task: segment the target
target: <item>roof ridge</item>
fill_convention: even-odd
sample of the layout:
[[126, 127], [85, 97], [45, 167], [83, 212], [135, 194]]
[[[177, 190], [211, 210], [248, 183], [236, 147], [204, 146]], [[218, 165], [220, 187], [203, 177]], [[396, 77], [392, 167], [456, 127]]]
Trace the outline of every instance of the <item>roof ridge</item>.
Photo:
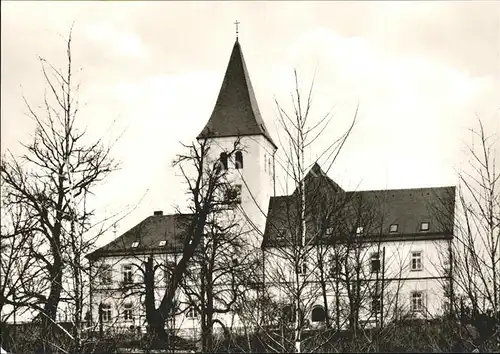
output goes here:
[[456, 188], [456, 186], [452, 185], [448, 186], [430, 187], [407, 188], [385, 189], [380, 189], [360, 190], [354, 190], [346, 191], [347, 193], [366, 192], [386, 192], [407, 191], [415, 191], [430, 190], [441, 189]]

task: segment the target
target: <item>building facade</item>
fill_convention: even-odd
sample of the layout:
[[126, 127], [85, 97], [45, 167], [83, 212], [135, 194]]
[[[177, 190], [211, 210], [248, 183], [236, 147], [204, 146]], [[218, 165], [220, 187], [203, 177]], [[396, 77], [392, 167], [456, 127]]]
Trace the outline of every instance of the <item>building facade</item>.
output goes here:
[[[297, 321], [297, 313], [305, 329], [323, 325], [327, 319], [340, 328], [363, 325], [377, 325], [403, 316], [432, 317], [442, 314], [446, 305], [446, 293], [450, 278], [448, 252], [453, 236], [454, 187], [369, 191], [345, 191], [333, 181], [315, 164], [304, 179], [305, 195], [304, 223], [300, 222], [297, 191], [288, 196], [276, 196], [275, 175], [275, 157], [277, 149], [260, 113], [243, 56], [240, 43], [236, 39], [213, 112], [197, 140], [210, 142], [208, 161], [218, 161], [236, 194], [236, 206], [227, 211], [234, 225], [238, 226], [237, 238], [242, 240], [238, 250], [232, 245], [219, 247], [218, 271], [223, 275], [215, 286], [230, 294], [236, 288], [255, 304], [252, 315], [242, 313], [245, 307], [236, 300], [227, 300], [224, 310], [213, 315], [228, 327], [235, 328], [266, 320], [264, 305], [258, 305], [261, 299], [268, 298], [282, 314], [289, 310], [291, 322]], [[131, 331], [145, 331], [147, 326], [145, 304], [145, 264], [150, 260], [154, 266], [155, 307], [159, 305], [175, 266], [182, 256], [192, 214], [166, 215], [158, 211], [110, 243], [88, 255], [94, 273], [91, 289], [91, 309], [93, 321], [103, 330], [118, 328]], [[202, 257], [187, 268], [184, 285], [175, 296], [175, 310], [166, 322], [166, 327], [182, 335], [198, 337], [200, 331], [200, 319], [207, 307], [199, 305], [193, 298], [199, 287], [206, 259]], [[248, 282], [250, 268], [238, 268], [252, 259], [252, 283]], [[222, 304], [224, 295], [208, 306], [215, 308]], [[236, 286], [232, 270], [241, 269]], [[206, 251], [206, 244], [203, 240], [201, 246]]]

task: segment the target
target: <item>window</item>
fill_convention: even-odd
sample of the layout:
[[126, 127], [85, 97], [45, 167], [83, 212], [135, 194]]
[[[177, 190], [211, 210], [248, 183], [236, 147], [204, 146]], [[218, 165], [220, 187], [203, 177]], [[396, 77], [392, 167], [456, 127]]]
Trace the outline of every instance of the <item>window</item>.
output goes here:
[[61, 322], [67, 322], [68, 320], [68, 316], [67, 309], [65, 308], [62, 313], [59, 310], [57, 313], [58, 320]]
[[128, 284], [133, 283], [133, 279], [132, 266], [131, 264], [127, 264], [122, 267], [123, 282], [124, 284]]
[[390, 227], [389, 231], [392, 233], [398, 232], [398, 224], [391, 224]]
[[326, 229], [326, 236], [332, 236], [334, 231], [335, 230], [331, 227], [330, 227]]
[[242, 169], [243, 167], [243, 156], [241, 151], [236, 151], [235, 156], [235, 168], [238, 169]]
[[303, 263], [300, 263], [297, 270], [297, 274], [304, 276], [307, 272], [307, 263], [305, 262], [301, 262]]
[[166, 245], [166, 240], [162, 240], [159, 242], [159, 246], [162, 247]]
[[311, 316], [311, 322], [321, 322], [325, 321], [326, 317], [326, 314], [324, 308], [321, 306], [316, 306], [312, 309]]
[[373, 295], [371, 301], [371, 309], [372, 313], [380, 313], [381, 311], [381, 299], [379, 295]]
[[189, 318], [194, 319], [198, 317], [198, 313], [194, 305], [193, 305], [189, 307], [186, 313], [186, 317]]
[[268, 163], [268, 170], [271, 174], [272, 172], [272, 163], [271, 158], [269, 158]]
[[219, 167], [220, 169], [227, 170], [228, 168], [228, 157], [226, 152], [221, 152], [223, 153], [220, 153], [219, 163]]
[[357, 294], [359, 290], [359, 286], [358, 281], [354, 280], [355, 281], [351, 281], [351, 295], [357, 296]]
[[423, 301], [423, 293], [419, 291], [414, 291], [416, 292], [412, 292], [411, 297], [411, 311], [415, 312], [419, 312], [423, 311], [423, 306], [424, 308]]
[[450, 304], [448, 300], [444, 300], [443, 302], [442, 309], [445, 314], [447, 314], [451, 313], [451, 308]]
[[132, 243], [131, 247], [133, 248], [137, 248], [139, 244], [139, 243], [140, 242], [136, 241]]
[[232, 266], [234, 267], [238, 266], [239, 262], [237, 258], [233, 258], [232, 261]]
[[107, 304], [101, 304], [101, 321], [104, 322], [110, 322], [112, 316], [111, 305]]
[[371, 292], [372, 296], [379, 296], [381, 292], [380, 290], [381, 286], [381, 283], [377, 281], [373, 284], [371, 288]]
[[341, 272], [342, 270], [342, 266], [340, 261], [337, 257], [333, 256], [331, 256], [330, 261], [330, 272], [329, 276], [333, 278], [337, 277]]
[[264, 171], [267, 172], [267, 154], [265, 154], [264, 157]]
[[174, 270], [176, 266], [176, 263], [167, 261], [163, 268], [164, 272], [164, 277], [165, 283], [168, 283], [170, 280], [171, 275], [172, 275]]
[[101, 280], [101, 284], [104, 285], [110, 285], [112, 282], [112, 269], [111, 265], [107, 264], [103, 264], [101, 270], [100, 278]]
[[412, 252], [411, 263], [411, 270], [414, 271], [421, 271], [422, 269], [422, 252]]
[[429, 231], [429, 222], [422, 222], [420, 227], [420, 231]]
[[128, 321], [129, 320], [133, 320], [133, 313], [132, 304], [128, 303], [124, 305], [124, 310], [123, 314], [124, 316], [124, 320]]
[[225, 197], [225, 203], [228, 204], [240, 204], [241, 202], [241, 186], [240, 184], [236, 184], [236, 185], [228, 187], [226, 190]]
[[295, 311], [296, 313], [295, 308], [291, 305], [285, 305], [282, 309], [282, 320], [288, 322], [293, 322], [296, 320]]
[[371, 273], [376, 273], [380, 271], [380, 259], [378, 251], [377, 253], [373, 253], [371, 256]]
[[364, 228], [361, 226], [360, 226], [356, 228], [356, 235], [360, 235], [363, 234]]

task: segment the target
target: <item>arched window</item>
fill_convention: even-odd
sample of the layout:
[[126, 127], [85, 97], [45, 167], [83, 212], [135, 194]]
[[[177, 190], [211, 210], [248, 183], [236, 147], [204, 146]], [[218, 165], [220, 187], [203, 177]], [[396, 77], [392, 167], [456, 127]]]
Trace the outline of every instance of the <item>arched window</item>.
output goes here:
[[238, 169], [242, 169], [243, 167], [243, 156], [241, 151], [236, 151], [235, 156], [235, 168]]
[[321, 322], [325, 321], [326, 315], [324, 308], [321, 306], [317, 306], [312, 309], [311, 317], [311, 321], [314, 322]]
[[222, 152], [221, 154], [220, 152], [220, 159], [219, 164], [220, 162], [220, 167], [225, 170], [229, 169], [228, 168], [228, 157], [226, 152]]

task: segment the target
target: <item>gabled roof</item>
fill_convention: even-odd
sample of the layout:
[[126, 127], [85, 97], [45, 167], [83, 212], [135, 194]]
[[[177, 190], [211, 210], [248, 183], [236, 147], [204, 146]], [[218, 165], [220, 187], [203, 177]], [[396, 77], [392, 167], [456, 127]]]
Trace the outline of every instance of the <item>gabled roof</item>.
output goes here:
[[[342, 193], [346, 192], [335, 182], [330, 178], [327, 175], [321, 168], [317, 162], [315, 162], [308, 172], [304, 178], [305, 184], [306, 194], [306, 198], [316, 197], [316, 195], [321, 194], [324, 196], [330, 196], [333, 194]], [[298, 187], [294, 192], [294, 194], [298, 194]]]
[[[345, 191], [325, 175], [318, 166], [314, 166], [305, 178], [306, 202], [306, 228], [308, 232], [307, 238], [318, 234], [318, 229], [323, 228], [322, 232], [324, 237], [325, 228], [331, 227], [335, 229], [333, 238], [324, 239], [324, 243], [335, 242], [335, 237], [349, 237], [358, 226], [364, 226], [363, 237], [367, 239], [382, 237], [388, 239], [446, 238], [452, 236], [453, 232], [455, 197], [455, 187], [447, 187], [385, 190], [361, 191]], [[287, 196], [271, 197], [262, 247], [270, 247], [278, 245], [289, 245], [299, 235], [294, 235], [299, 225], [299, 203], [298, 194], [296, 190], [292, 195]], [[429, 222], [429, 230], [425, 232], [420, 231], [421, 222]], [[390, 224], [398, 224], [398, 230], [395, 234], [389, 232]], [[326, 221], [325, 213], [330, 213], [330, 221]]]
[[[136, 254], [142, 254], [152, 252], [158, 252], [162, 253], [169, 252], [181, 252], [183, 248], [183, 243], [192, 214], [176, 214], [174, 215], [156, 215], [150, 216], [111, 242], [106, 245], [87, 255], [87, 258], [92, 259], [104, 256]], [[165, 241], [165, 245], [160, 246], [160, 241]], [[138, 242], [137, 247], [132, 247], [134, 242]]]
[[263, 135], [276, 149], [276, 146], [271, 137], [264, 123], [258, 106], [239, 42], [236, 39], [230, 58], [218, 97], [214, 108], [209, 120], [197, 138], [229, 137], [234, 136]]

